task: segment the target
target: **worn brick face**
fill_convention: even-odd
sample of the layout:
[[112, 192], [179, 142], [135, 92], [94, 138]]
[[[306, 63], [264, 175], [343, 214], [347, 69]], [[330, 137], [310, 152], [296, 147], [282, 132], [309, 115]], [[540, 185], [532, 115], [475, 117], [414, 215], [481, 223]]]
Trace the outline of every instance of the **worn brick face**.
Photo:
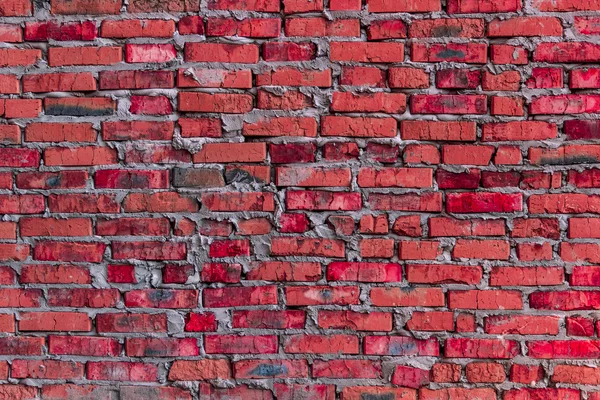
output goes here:
[[213, 400], [600, 400], [600, 317], [600, 117], [600, 1], [589, 0], [0, 0], [0, 357], [0, 399]]

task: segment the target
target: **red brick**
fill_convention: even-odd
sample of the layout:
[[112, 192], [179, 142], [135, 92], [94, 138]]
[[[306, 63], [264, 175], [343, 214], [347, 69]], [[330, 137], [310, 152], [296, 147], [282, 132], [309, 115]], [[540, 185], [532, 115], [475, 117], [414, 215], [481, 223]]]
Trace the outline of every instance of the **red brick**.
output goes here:
[[304, 378], [308, 377], [308, 366], [305, 360], [241, 360], [234, 363], [234, 374], [236, 378], [246, 379], [285, 378]]
[[583, 317], [574, 316], [572, 317], [566, 317], [566, 325], [567, 335], [572, 336], [584, 336], [589, 337], [594, 336], [594, 329], [595, 331], [594, 323], [592, 319]]
[[412, 331], [454, 331], [454, 316], [452, 312], [436, 311], [425, 312], [415, 311], [412, 314], [411, 319], [407, 321], [406, 328]]
[[328, 20], [324, 18], [292, 18], [285, 21], [285, 28], [286, 36], [295, 37], [320, 37], [324, 36], [347, 37], [360, 37], [360, 21], [357, 19], [344, 19]]
[[509, 45], [499, 44], [494, 44], [490, 46], [490, 56], [492, 63], [497, 64], [506, 64], [523, 65], [528, 63], [528, 59], [529, 55], [527, 50], [521, 47]]
[[444, 69], [436, 72], [436, 87], [448, 89], [473, 89], [479, 86], [481, 74], [480, 71], [473, 71], [465, 69]]
[[[598, 34], [598, 29], [597, 25], [598, 18], [593, 16], [575, 16], [573, 25], [575, 30], [582, 34], [591, 35]], [[585, 4], [580, 6], [585, 7]], [[593, 6], [591, 3], [590, 5], [592, 8]]]
[[284, 339], [284, 352], [291, 354], [301, 353], [314, 354], [329, 354], [333, 353], [342, 354], [359, 354], [359, 346], [358, 337], [351, 335], [335, 335], [298, 335], [286, 336]]
[[252, 400], [272, 400], [273, 398], [270, 390], [257, 388], [252, 388], [247, 385], [242, 385], [232, 388], [217, 388], [207, 383], [200, 383], [200, 397], [203, 398], [224, 399], [233, 398], [240, 398]]
[[381, 93], [357, 95], [347, 92], [334, 92], [331, 105], [332, 111], [345, 112], [374, 112], [397, 113], [403, 113], [406, 108], [406, 95], [399, 93]]
[[174, 21], [164, 20], [153, 20], [145, 19], [143, 20], [123, 20], [119, 21], [113, 20], [106, 20], [102, 22], [101, 31], [101, 36], [111, 38], [123, 38], [146, 37], [162, 37], [167, 38], [172, 36], [175, 31], [175, 25]]
[[508, 334], [529, 335], [557, 335], [559, 331], [559, 318], [552, 316], [525, 316], [516, 315], [512, 316], [490, 316], [485, 319], [485, 332], [491, 334], [497, 334], [504, 335]]
[[570, 311], [573, 310], [592, 310], [600, 307], [600, 299], [595, 292], [587, 291], [559, 291], [555, 292], [535, 292], [531, 294], [529, 299], [531, 308], [537, 309], [560, 310]]
[[0, 40], [9, 43], [21, 43], [23, 40], [23, 35], [22, 31], [21, 26], [14, 24], [0, 24]]
[[184, 58], [186, 62], [212, 62], [235, 63], [245, 63], [252, 64], [258, 62], [259, 54], [258, 46], [251, 44], [242, 44], [238, 45], [234, 44], [204, 43], [191, 43], [189, 42], [185, 44], [184, 53]]
[[291, 286], [285, 288], [286, 301], [288, 305], [295, 306], [321, 305], [330, 304], [341, 305], [358, 304], [359, 288], [354, 286], [337, 286], [333, 287], [325, 286], [315, 286], [309, 287]]
[[364, 353], [368, 355], [416, 356], [439, 356], [439, 344], [436, 338], [421, 340], [403, 336], [366, 336], [363, 343]]
[[510, 380], [513, 382], [525, 384], [534, 384], [540, 381], [544, 378], [544, 372], [543, 368], [539, 365], [530, 365], [512, 364], [510, 371]]
[[404, 62], [404, 45], [401, 43], [377, 43], [355, 42], [332, 42], [330, 45], [330, 61], [372, 62], [380, 63], [397, 62]]
[[174, 357], [197, 356], [198, 352], [197, 339], [193, 338], [173, 339], [175, 338], [127, 338], [125, 346], [126, 355], [130, 357], [142, 357], [146, 356], [157, 357]]
[[243, 305], [256, 305], [277, 304], [277, 291], [275, 286], [262, 286], [258, 287], [235, 287], [208, 289], [203, 290], [203, 305], [206, 307], [233, 307]]
[[91, 21], [58, 23], [52, 21], [48, 22], [26, 22], [25, 27], [25, 39], [29, 41], [47, 41], [51, 40], [64, 41], [78, 40], [89, 41], [96, 39], [98, 35], [98, 31], [95, 23]]
[[380, 362], [368, 360], [331, 360], [329, 361], [315, 360], [312, 366], [312, 376], [315, 378], [353, 379], [376, 379], [382, 377], [382, 368]]
[[[342, 391], [340, 399], [345, 400], [359, 400], [373, 396], [379, 396], [385, 398], [394, 399], [416, 400], [416, 392], [414, 389], [406, 388], [397, 388], [377, 386], [345, 386]], [[319, 397], [324, 399], [324, 397]]]
[[118, 14], [122, 5], [122, 0], [106, 0], [101, 2], [97, 2], [92, 0], [50, 0], [52, 14], [65, 14], [69, 15], [74, 14]]
[[326, 191], [316, 191], [293, 191], [287, 192], [286, 203], [288, 210], [319, 210], [323, 211], [328, 210], [356, 210], [361, 209], [362, 201], [360, 193], [330, 192]]
[[222, 359], [204, 359], [202, 360], [176, 360], [173, 364], [169, 372], [168, 378], [175, 381], [179, 380], [186, 381], [212, 379], [227, 379], [232, 376], [229, 361]]
[[56, 219], [57, 218], [22, 218], [19, 222], [21, 236], [68, 236], [72, 237], [81, 236], [92, 236], [92, 223], [90, 219], [86, 218]]
[[273, 0], [246, 0], [241, 2], [236, 0], [216, 0], [209, 3], [209, 9], [220, 10], [242, 10], [246, 11], [269, 12], [280, 12], [280, 2]]
[[157, 3], [151, 0], [132, 0], [129, 6], [129, 12], [137, 13], [142, 12], [199, 12], [199, 3], [192, 0], [171, 0], [166, 3]]
[[[537, 89], [546, 88], [563, 88], [563, 70], [560, 68], [533, 68], [532, 71], [531, 78], [526, 82], [528, 87]], [[576, 84], [575, 82], [579, 80], [576, 77], [581, 70], [571, 70], [570, 81], [573, 88]]]
[[178, 96], [179, 100], [179, 111], [188, 112], [205, 112], [228, 113], [243, 113], [251, 111], [253, 107], [253, 100], [252, 96], [245, 94], [233, 94], [217, 93], [213, 94], [196, 92], [180, 92]]
[[319, 326], [325, 329], [347, 329], [361, 331], [390, 331], [392, 328], [392, 315], [388, 313], [376, 312], [368, 313], [363, 313], [347, 311], [333, 311], [321, 310], [318, 315]]
[[593, 113], [598, 111], [597, 103], [600, 98], [594, 95], [561, 95], [557, 96], [541, 96], [533, 98], [530, 107], [530, 113], [535, 114], [570, 114]]
[[48, 61], [49, 65], [54, 67], [63, 66], [92, 65], [110, 65], [118, 63], [122, 61], [122, 51], [121, 47], [114, 47], [107, 46], [103, 47], [50, 47], [48, 54]]
[[126, 265], [109, 264], [107, 267], [107, 277], [109, 282], [116, 283], [137, 283], [137, 280], [135, 276], [135, 267], [132, 265]]
[[101, 71], [99, 74], [99, 85], [101, 89], [138, 89], [161, 88], [174, 88], [174, 75], [172, 71], [158, 71], [136, 70], [123, 70], [121, 71]]
[[432, 187], [432, 170], [425, 168], [390, 168], [380, 169], [362, 168], [358, 174], [357, 182], [360, 187], [398, 187], [421, 188]]
[[244, 193], [241, 192], [237, 193], [228, 193], [228, 195], [212, 194], [203, 195], [202, 200], [203, 205], [210, 211], [221, 211], [225, 212], [244, 211], [274, 211], [274, 202], [273, 195], [267, 192], [263, 193], [259, 192], [254, 193], [250, 192]]
[[530, 141], [543, 140], [555, 138], [558, 134], [556, 125], [539, 121], [518, 121], [513, 122], [486, 124], [483, 127], [483, 141], [516, 141], [514, 140]]
[[597, 341], [591, 340], [574, 341], [564, 340], [557, 340], [553, 341], [531, 341], [527, 342], [528, 348], [528, 355], [533, 358], [548, 359], [580, 359], [595, 358], [598, 356]]
[[533, 61], [556, 63], [579, 63], [594, 62], [596, 61], [600, 52], [600, 47], [596, 44], [585, 42], [548, 42], [546, 43], [541, 43], [537, 46], [533, 57]]
[[84, 364], [78, 362], [68, 361], [64, 361], [46, 360], [42, 361], [32, 360], [13, 360], [11, 367], [11, 377], [23, 379], [31, 378], [29, 379], [82, 379], [84, 374]]
[[312, 100], [304, 94], [298, 91], [287, 91], [281, 95], [269, 92], [265, 90], [259, 90], [257, 94], [257, 109], [270, 109], [293, 110], [301, 110], [312, 106]]
[[461, 366], [456, 364], [444, 363], [437, 363], [432, 366], [430, 376], [432, 382], [448, 383], [455, 382], [459, 382], [461, 375]]
[[413, 307], [417, 306], [426, 307], [436, 307], [445, 305], [445, 301], [443, 293], [440, 288], [415, 288], [409, 291], [398, 288], [383, 288], [377, 287], [372, 289], [370, 295], [372, 303], [377, 306], [386, 306]]
[[488, 26], [488, 36], [493, 37], [537, 36], [562, 36], [563, 31], [561, 22], [558, 18], [550, 17], [517, 17], [512, 19], [501, 20], [497, 19], [490, 22]]
[[335, 400], [335, 385], [316, 384], [312, 385], [279, 383], [274, 383], [274, 389], [278, 399], [283, 400], [292, 400], [300, 396], [313, 396], [320, 399], [327, 400]]
[[18, 78], [14, 75], [10, 75], [6, 74], [7, 75], [0, 75], [0, 93], [5, 94], [19, 94], [21, 90], [20, 87]]
[[430, 19], [416, 20], [411, 23], [409, 30], [409, 37], [414, 38], [435, 37], [440, 38], [453, 37], [476, 38], [480, 38], [484, 36], [484, 21], [481, 19], [459, 19], [450, 18], [446, 19]]
[[481, 339], [459, 338], [448, 338], [445, 343], [445, 356], [453, 358], [482, 358], [505, 359], [510, 359], [516, 356], [519, 352], [519, 343], [513, 340], [501, 339]]
[[430, 81], [429, 73], [422, 69], [407, 67], [388, 68], [388, 83], [390, 88], [425, 88], [429, 87]]
[[250, 70], [231, 71], [222, 69], [205, 69], [191, 68], [189, 69], [179, 69], [177, 76], [177, 83], [178, 87], [197, 87], [220, 88], [252, 88], [252, 74]]
[[96, 325], [98, 332], [114, 332], [118, 333], [137, 332], [167, 332], [167, 318], [166, 314], [138, 314], [124, 313], [116, 314], [104, 313], [96, 315]]
[[8, 0], [1, 5], [0, 6], [0, 16], [4, 17], [27, 16], [32, 15], [32, 4], [31, 0]]
[[87, 362], [87, 375], [88, 379], [97, 380], [131, 381], [138, 382], [152, 382], [157, 379], [158, 371], [158, 367], [153, 364], [138, 362], [112, 362], [105, 361], [101, 362]]
[[125, 293], [124, 299], [126, 306], [131, 307], [156, 308], [170, 308], [174, 309], [185, 308], [195, 308], [198, 303], [198, 292], [195, 290], [159, 289], [148, 289], [146, 290], [133, 290]]
[[521, 0], [511, 0], [499, 2], [495, 2], [491, 0], [477, 1], [479, 0], [449, 0], [448, 5], [448, 13], [489, 13], [512, 12], [516, 12], [522, 8]]
[[181, 196], [177, 193], [173, 192], [158, 192], [153, 194], [148, 195], [141, 193], [131, 193], [124, 199], [123, 204], [125, 212], [140, 212], [144, 211], [153, 212], [184, 212], [182, 211], [194, 212], [198, 210], [198, 206], [195, 199]]
[[37, 75], [26, 75], [22, 77], [23, 89], [24, 92], [35, 92], [33, 93], [58, 91], [62, 92], [75, 91], [96, 91], [96, 81], [91, 73], [81, 72], [83, 73], [61, 73]]
[[492, 115], [519, 116], [524, 116], [524, 110], [523, 105], [524, 99], [519, 97], [497, 96], [491, 96], [491, 105], [490, 110]]
[[54, 332], [59, 331], [82, 332], [89, 332], [92, 328], [92, 323], [89, 317], [86, 313], [67, 312], [29, 312], [20, 314], [19, 321], [19, 330], [24, 331], [47, 331]]
[[86, 262], [101, 262], [106, 245], [102, 243], [74, 242], [49, 242], [38, 242], [35, 247], [33, 256], [35, 260], [50, 261], [63, 261]]
[[451, 141], [474, 141], [476, 137], [476, 127], [474, 123], [466, 122], [421, 121], [402, 121], [401, 126], [401, 135], [403, 140], [430, 140], [434, 141], [438, 140]]
[[413, 95], [411, 98], [410, 109], [412, 113], [417, 114], [485, 114], [487, 110], [486, 96], [480, 95]]
[[465, 192], [467, 193], [456, 193], [448, 194], [447, 203], [446, 207], [449, 212], [462, 213], [493, 212], [513, 212], [522, 210], [522, 196], [519, 194], [486, 193]]
[[308, 61], [315, 58], [316, 46], [312, 43], [279, 42], [270, 42], [262, 44], [262, 57], [264, 61]]
[[48, 338], [48, 353], [58, 355], [73, 355], [99, 357], [115, 357], [120, 355], [121, 351], [121, 346], [117, 339], [111, 338], [92, 337], [80, 336], [57, 336], [53, 335]]
[[286, 329], [290, 328], [295, 329], [300, 329], [304, 327], [305, 319], [305, 312], [300, 310], [279, 311], [258, 310], [254, 311], [233, 311], [232, 323], [235, 328], [277, 329]]
[[479, 383], [502, 383], [506, 378], [506, 376], [503, 365], [495, 363], [471, 363], [467, 365], [465, 371], [468, 382]]
[[278, 136], [294, 136], [315, 137], [317, 134], [317, 123], [314, 119], [306, 117], [274, 117], [272, 118], [262, 119], [254, 123], [244, 123], [243, 131], [243, 135], [252, 137], [259, 136], [265, 136], [269, 137]]
[[329, 3], [329, 9], [332, 11], [360, 11], [361, 7], [361, 1], [357, 0], [331, 0]]
[[521, 293], [517, 291], [495, 290], [467, 290], [465, 291], [453, 291], [449, 292], [448, 297], [449, 308], [454, 309], [473, 309], [502, 310], [506, 309], [511, 310], [517, 310], [523, 308]]
[[198, 16], [184, 16], [179, 19], [178, 25], [178, 30], [181, 35], [187, 35], [200, 34], [200, 35], [204, 34], [204, 23], [202, 18]]
[[[600, 382], [600, 378], [594, 368], [586, 366], [568, 365], [560, 364], [562, 365], [556, 365], [552, 378], [552, 382], [561, 383], [596, 385]], [[597, 397], [596, 393], [592, 399]]]
[[42, 57], [41, 50], [33, 49], [22, 49], [4, 48], [0, 50], [0, 67], [24, 66], [31, 65], [35, 64]]
[[441, 11], [441, 5], [439, 0], [426, 0], [422, 1], [408, 0], [402, 0], [394, 3], [390, 3], [383, 0], [368, 0], [367, 3], [369, 12], [375, 13], [390, 12], [411, 12], [415, 13], [420, 12]]

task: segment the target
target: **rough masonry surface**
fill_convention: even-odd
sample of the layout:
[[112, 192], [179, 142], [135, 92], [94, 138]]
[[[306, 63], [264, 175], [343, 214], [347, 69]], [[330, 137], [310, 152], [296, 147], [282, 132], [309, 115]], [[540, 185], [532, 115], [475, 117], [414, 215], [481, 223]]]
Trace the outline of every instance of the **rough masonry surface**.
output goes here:
[[0, 0], [0, 399], [97, 400], [600, 400], [600, 93], [600, 0], [53, 0]]

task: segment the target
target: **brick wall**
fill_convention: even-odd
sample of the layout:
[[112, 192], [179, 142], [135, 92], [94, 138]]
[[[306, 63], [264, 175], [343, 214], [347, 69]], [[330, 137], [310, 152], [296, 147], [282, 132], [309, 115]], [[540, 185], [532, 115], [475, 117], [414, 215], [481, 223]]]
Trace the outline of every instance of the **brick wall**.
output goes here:
[[600, 290], [600, 170], [600, 1], [594, 0], [348, 0], [1, 0], [0, 5], [0, 379], [0, 399], [91, 400], [271, 400], [600, 400], [600, 338]]

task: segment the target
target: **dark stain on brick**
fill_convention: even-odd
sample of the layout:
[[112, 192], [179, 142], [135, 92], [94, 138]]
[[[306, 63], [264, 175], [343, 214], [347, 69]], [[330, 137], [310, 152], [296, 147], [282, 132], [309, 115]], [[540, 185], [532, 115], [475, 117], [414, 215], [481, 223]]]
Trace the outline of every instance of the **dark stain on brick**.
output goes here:
[[261, 364], [250, 371], [250, 375], [254, 375], [266, 377], [274, 377], [279, 375], [286, 374], [288, 371], [287, 367], [283, 365]]
[[320, 294], [323, 299], [327, 301], [330, 301], [332, 298], [332, 291], [328, 289], [323, 289], [325, 290], [321, 290]]
[[444, 49], [436, 54], [436, 57], [444, 59], [461, 59], [465, 57], [464, 51], [448, 49]]
[[457, 81], [457, 83], [461, 86], [467, 86], [469, 83], [468, 74], [469, 73], [465, 71], [461, 71], [456, 75]]
[[385, 393], [379, 394], [367, 393], [363, 393], [359, 396], [361, 400], [395, 400], [396, 398], [395, 394], [393, 393]]
[[104, 116], [111, 115], [115, 112], [113, 107], [96, 108], [91, 108], [83, 106], [55, 105], [47, 105], [45, 108], [45, 115], [64, 116]]
[[124, 176], [120, 179], [119, 186], [125, 188], [146, 188], [150, 187], [149, 176], [139, 175], [132, 173], [133, 174], [128, 174]]
[[158, 289], [156, 290], [150, 291], [148, 294], [148, 298], [153, 302], [159, 303], [164, 301], [168, 301], [174, 298], [174, 294], [172, 291], [168, 290], [162, 290]]
[[212, 169], [175, 168], [173, 171], [173, 186], [178, 187], [197, 187], [202, 188], [221, 187], [225, 185], [221, 171]]
[[599, 163], [600, 161], [597, 157], [586, 155], [576, 155], [574, 156], [567, 156], [558, 158], [556, 157], [541, 157], [538, 165], [558, 165], [581, 164], [592, 164]]
[[46, 185], [49, 187], [59, 187], [61, 183], [61, 179], [60, 174], [56, 174], [56, 175], [51, 176], [46, 179]]
[[165, 349], [161, 349], [146, 347], [144, 350], [144, 356], [151, 357], [162, 357], [167, 355], [168, 353]]
[[479, 112], [485, 112], [486, 110], [486, 99], [482, 98], [478, 98], [475, 102], [475, 107], [478, 113]]
[[444, 26], [439, 26], [432, 29], [432, 33], [434, 37], [454, 37], [459, 35], [462, 31], [462, 27], [460, 26], [450, 26], [446, 25]]
[[390, 354], [393, 355], [402, 355], [413, 354], [417, 349], [415, 343], [411, 342], [407, 342], [409, 343], [394, 343], [390, 344], [389, 349]]
[[226, 170], [225, 177], [227, 184], [236, 183], [249, 183], [247, 184], [256, 183], [264, 183], [262, 180], [252, 175], [247, 171], [240, 169], [235, 168], [227, 171]]

